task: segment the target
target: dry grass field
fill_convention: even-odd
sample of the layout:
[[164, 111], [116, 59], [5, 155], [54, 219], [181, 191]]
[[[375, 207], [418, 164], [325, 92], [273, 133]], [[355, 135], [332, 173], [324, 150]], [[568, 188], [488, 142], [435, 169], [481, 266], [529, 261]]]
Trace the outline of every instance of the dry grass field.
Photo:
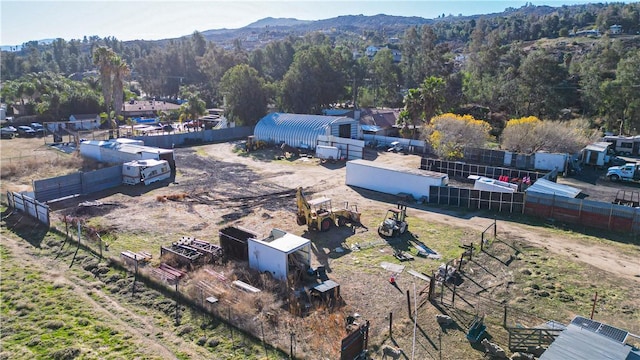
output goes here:
[[[316, 159], [276, 160], [272, 149], [246, 155], [231, 142], [176, 149], [177, 176], [174, 182], [133, 189], [128, 187], [50, 204], [56, 231], [37, 228], [28, 219], [14, 215], [2, 219], [2, 339], [3, 355], [18, 354], [17, 359], [38, 356], [67, 358], [78, 356], [86, 358], [285, 358], [291, 350], [303, 359], [338, 359], [340, 340], [346, 335], [345, 318], [356, 313], [371, 324], [369, 346], [373, 358], [379, 358], [383, 343], [401, 347], [407, 359], [482, 359], [483, 350], [470, 345], [464, 335], [474, 315], [484, 316], [490, 338], [505, 348], [509, 337], [503, 325], [506, 306], [508, 326], [535, 326], [551, 320], [567, 323], [576, 315], [589, 317], [597, 291], [594, 319], [640, 334], [640, 245], [635, 238], [621, 234], [592, 231], [576, 231], [561, 224], [548, 224], [540, 220], [501, 215], [497, 219], [497, 235], [483, 252], [478, 251], [482, 231], [493, 224], [496, 214], [413, 204], [408, 208], [410, 234], [388, 242], [377, 234], [376, 227], [398, 198], [344, 185], [345, 167], [340, 164], [320, 164]], [[340, 284], [344, 306], [330, 311], [321, 308], [302, 318], [289, 315], [283, 304], [284, 286], [247, 271], [243, 264], [210, 267], [232, 279], [244, 279], [269, 291], [259, 297], [243, 296], [222, 287], [219, 297], [234, 306], [209, 309], [220, 317], [212, 320], [183, 304], [176, 324], [171, 288], [140, 286], [139, 296], [131, 296], [132, 276], [114, 263], [122, 250], [145, 251], [155, 256], [148, 268], [141, 269], [141, 276], [150, 276], [147, 269], [159, 264], [159, 248], [187, 235], [216, 243], [219, 230], [230, 225], [243, 227], [265, 237], [275, 227], [312, 240], [312, 266], [325, 266], [328, 276]], [[29, 190], [32, 180], [92, 167], [77, 157], [46, 148], [39, 139], [16, 139], [0, 142], [2, 191]], [[310, 232], [295, 223], [295, 197], [278, 195], [302, 186], [310, 196], [327, 196], [340, 203], [344, 201], [359, 205], [364, 227], [334, 228], [325, 233]], [[474, 244], [475, 256], [463, 266], [463, 276], [453, 305], [450, 291], [436, 287], [437, 302], [424, 302], [425, 281], [409, 274], [408, 270], [429, 274], [443, 263], [460, 258], [465, 246]], [[70, 267], [76, 247], [64, 244], [64, 215], [82, 219], [110, 245], [103, 261], [83, 249]], [[368, 159], [418, 168], [419, 156], [368, 152]], [[201, 305], [196, 284], [205, 278], [201, 270], [192, 269], [181, 286], [181, 293]], [[416, 255], [420, 243], [441, 255], [441, 259], [419, 258], [401, 264], [393, 255], [397, 249]], [[388, 283], [391, 272], [380, 266], [384, 262], [406, 266], [396, 277], [396, 287]], [[444, 312], [454, 317], [455, 326], [440, 328], [434, 316]], [[255, 337], [234, 331], [221, 322], [229, 318]], [[87, 209], [78, 207], [79, 201], [98, 200], [102, 205]], [[66, 339], [61, 346], [51, 344], [51, 336], [62, 336]], [[24, 326], [22, 319], [42, 319], [34, 326]], [[82, 307], [63, 305], [62, 298], [70, 298]], [[414, 312], [410, 318], [407, 307], [407, 291]], [[389, 313], [393, 313], [392, 338], [389, 334]], [[17, 166], [17, 158], [24, 159], [30, 166]], [[283, 351], [262, 346], [261, 339]], [[35, 291], [39, 296], [34, 301], [26, 295]], [[87, 245], [96, 250], [98, 244], [87, 239]], [[20, 285], [21, 272], [29, 284]]]

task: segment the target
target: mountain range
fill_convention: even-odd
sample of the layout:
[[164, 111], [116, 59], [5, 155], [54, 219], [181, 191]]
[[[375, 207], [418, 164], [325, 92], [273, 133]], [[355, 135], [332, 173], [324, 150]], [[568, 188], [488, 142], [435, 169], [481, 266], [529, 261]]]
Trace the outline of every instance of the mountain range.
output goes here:
[[[268, 17], [257, 21], [238, 29], [213, 29], [200, 32], [206, 39], [218, 43], [227, 43], [237, 38], [245, 38], [257, 32], [271, 31], [275, 33], [279, 32], [294, 35], [317, 31], [328, 31], [342, 33], [346, 32], [361, 33], [366, 30], [383, 30], [388, 33], [403, 33], [405, 28], [444, 21], [463, 21], [485, 17], [507, 16], [516, 13], [523, 15], [533, 14], [539, 16], [551, 13], [558, 9], [550, 6], [524, 6], [518, 9], [509, 8], [500, 13], [486, 14], [467, 16], [446, 16], [435, 19], [428, 19], [420, 17], [409, 17], [380, 14], [371, 16], [359, 15], [347, 15], [321, 20], [300, 20], [293, 18], [278, 18]], [[6, 51], [19, 50], [22, 45], [0, 46], [0, 50]], [[52, 43], [53, 39], [37, 40], [42, 44]], [[149, 41], [163, 43], [173, 39], [149, 40]], [[192, 35], [185, 34], [184, 38]]]

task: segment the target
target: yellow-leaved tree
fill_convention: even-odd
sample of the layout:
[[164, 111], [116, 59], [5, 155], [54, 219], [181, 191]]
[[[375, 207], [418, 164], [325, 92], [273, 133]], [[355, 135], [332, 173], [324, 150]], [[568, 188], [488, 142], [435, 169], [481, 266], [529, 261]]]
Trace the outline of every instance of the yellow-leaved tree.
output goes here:
[[430, 123], [425, 128], [423, 132], [424, 138], [431, 146], [435, 154], [444, 159], [451, 160], [459, 159], [463, 157], [465, 147], [484, 147], [490, 139], [490, 133], [491, 127], [486, 121], [478, 120], [469, 115], [458, 115], [450, 113], [446, 113], [432, 118]]

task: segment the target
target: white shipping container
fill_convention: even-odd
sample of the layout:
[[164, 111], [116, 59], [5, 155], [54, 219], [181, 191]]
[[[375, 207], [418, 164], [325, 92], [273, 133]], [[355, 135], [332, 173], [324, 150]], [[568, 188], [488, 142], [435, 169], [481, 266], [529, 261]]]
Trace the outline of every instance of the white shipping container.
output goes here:
[[417, 169], [406, 169], [400, 168], [387, 164], [383, 164], [365, 160], [353, 160], [346, 163], [346, 184], [350, 186], [355, 186], [384, 193], [395, 195], [402, 193], [410, 194], [416, 199], [429, 198], [429, 186], [447, 186], [449, 178], [447, 174]]

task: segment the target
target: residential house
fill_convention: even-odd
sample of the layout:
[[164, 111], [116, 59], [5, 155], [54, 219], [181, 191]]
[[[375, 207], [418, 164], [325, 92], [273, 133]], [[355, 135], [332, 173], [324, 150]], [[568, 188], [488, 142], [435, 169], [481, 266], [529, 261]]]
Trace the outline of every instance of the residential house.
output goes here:
[[89, 130], [98, 129], [101, 124], [101, 120], [99, 114], [73, 114], [69, 117], [69, 121], [67, 125], [67, 129], [74, 130]]
[[372, 108], [364, 108], [360, 110], [359, 122], [364, 133], [388, 136], [398, 136], [398, 128], [395, 126], [401, 110], [397, 109], [380, 108], [382, 109]]
[[623, 33], [622, 32], [622, 26], [617, 24], [610, 26], [609, 32], [611, 33], [609, 34], [614, 34], [614, 35]]
[[164, 101], [144, 100], [132, 100], [123, 104], [123, 108], [122, 115], [125, 117], [154, 117], [160, 112], [176, 111], [181, 107], [179, 105]]

